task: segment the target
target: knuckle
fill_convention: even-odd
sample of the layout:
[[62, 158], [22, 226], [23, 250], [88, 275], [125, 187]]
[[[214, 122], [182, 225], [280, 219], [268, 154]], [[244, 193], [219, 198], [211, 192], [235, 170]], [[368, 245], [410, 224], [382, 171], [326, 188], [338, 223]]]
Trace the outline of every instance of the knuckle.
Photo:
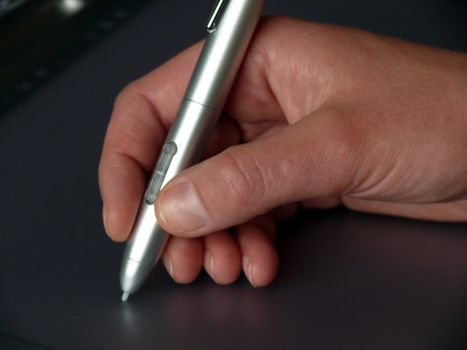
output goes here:
[[368, 128], [361, 124], [353, 118], [348, 118], [344, 115], [333, 114], [333, 116], [324, 118], [317, 128], [320, 134], [318, 138], [320, 143], [317, 147], [317, 154], [320, 159], [317, 163], [320, 164], [320, 172], [328, 174], [326, 181], [334, 184], [338, 184], [338, 188], [334, 189], [333, 192], [338, 193], [346, 192], [350, 191], [357, 186], [364, 173], [365, 158], [373, 147], [371, 139], [371, 133]]
[[250, 152], [233, 147], [225, 151], [225, 164], [223, 168], [223, 176], [225, 177], [228, 188], [230, 199], [235, 202], [236, 206], [240, 208], [244, 206], [250, 210], [254, 207], [258, 206], [258, 200], [264, 196], [266, 187], [265, 179], [262, 170], [254, 156]]
[[132, 100], [137, 93], [139, 87], [138, 81], [134, 81], [129, 83], [120, 91], [115, 99], [114, 105], [114, 109], [118, 108], [120, 106], [125, 106], [128, 102]]
[[323, 147], [323, 151], [333, 153], [331, 158], [345, 158], [354, 157], [364, 149], [368, 139], [367, 132], [352, 118], [347, 118], [344, 116], [336, 116], [325, 119], [319, 129], [322, 136], [320, 139], [324, 141], [322, 145]]

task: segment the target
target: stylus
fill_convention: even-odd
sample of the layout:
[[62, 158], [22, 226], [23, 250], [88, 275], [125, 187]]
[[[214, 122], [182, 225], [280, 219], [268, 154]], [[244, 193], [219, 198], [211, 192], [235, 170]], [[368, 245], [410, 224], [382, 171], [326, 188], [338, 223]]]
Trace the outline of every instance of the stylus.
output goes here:
[[143, 197], [130, 237], [125, 248], [120, 275], [120, 282], [123, 293], [122, 301], [127, 301], [128, 297], [140, 288], [163, 253], [169, 235], [158, 224], [154, 209], [154, 203], [159, 192], [165, 185], [180, 172], [199, 161], [218, 119], [261, 15], [264, 0], [218, 0], [210, 17], [207, 27], [208, 35], [177, 115], [169, 131], [153, 173]]

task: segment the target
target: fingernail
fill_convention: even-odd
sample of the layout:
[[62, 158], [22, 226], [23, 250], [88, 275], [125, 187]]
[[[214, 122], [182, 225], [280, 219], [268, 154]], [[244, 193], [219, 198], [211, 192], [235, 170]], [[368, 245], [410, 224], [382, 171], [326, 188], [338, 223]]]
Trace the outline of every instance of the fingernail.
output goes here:
[[205, 257], [206, 261], [205, 263], [206, 265], [209, 269], [209, 274], [214, 274], [215, 268], [215, 263], [212, 254], [208, 251], [206, 251], [206, 253]]
[[169, 274], [172, 278], [175, 282], [176, 280], [174, 274], [173, 268], [173, 264], [170, 258], [169, 258], [165, 261], [167, 261], [167, 270]]
[[244, 256], [243, 259], [243, 267], [245, 274], [251, 285], [255, 288], [257, 288], [257, 286], [255, 282], [254, 270], [254, 266], [251, 262], [251, 260], [248, 256]]
[[194, 231], [208, 224], [208, 216], [206, 210], [201, 202], [196, 190], [191, 183], [181, 183], [170, 187], [161, 193], [158, 201], [159, 217], [166, 225], [178, 231]]
[[103, 205], [102, 213], [103, 221], [104, 228], [107, 235], [109, 235], [107, 227], [107, 217], [105, 205]]

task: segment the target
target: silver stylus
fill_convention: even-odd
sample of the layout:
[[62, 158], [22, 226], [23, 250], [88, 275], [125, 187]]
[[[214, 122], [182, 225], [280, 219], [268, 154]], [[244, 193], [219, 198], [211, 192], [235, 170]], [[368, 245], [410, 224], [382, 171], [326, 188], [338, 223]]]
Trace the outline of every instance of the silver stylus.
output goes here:
[[178, 113], [170, 130], [145, 193], [129, 240], [126, 246], [122, 263], [120, 277], [121, 288], [123, 292], [122, 301], [126, 301], [144, 282], [163, 252], [168, 236], [158, 224], [154, 210], [154, 203], [158, 193], [164, 185], [181, 171], [199, 161], [220, 114], [261, 14], [264, 0], [218, 0], [207, 25], [208, 35]]

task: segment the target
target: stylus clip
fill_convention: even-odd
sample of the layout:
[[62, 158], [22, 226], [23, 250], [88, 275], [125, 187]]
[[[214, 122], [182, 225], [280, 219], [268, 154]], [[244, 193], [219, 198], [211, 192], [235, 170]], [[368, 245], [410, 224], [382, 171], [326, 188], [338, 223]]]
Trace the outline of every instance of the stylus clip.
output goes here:
[[213, 10], [207, 25], [207, 29], [209, 33], [215, 31], [216, 25], [221, 15], [226, 3], [227, 3], [227, 0], [218, 0]]

